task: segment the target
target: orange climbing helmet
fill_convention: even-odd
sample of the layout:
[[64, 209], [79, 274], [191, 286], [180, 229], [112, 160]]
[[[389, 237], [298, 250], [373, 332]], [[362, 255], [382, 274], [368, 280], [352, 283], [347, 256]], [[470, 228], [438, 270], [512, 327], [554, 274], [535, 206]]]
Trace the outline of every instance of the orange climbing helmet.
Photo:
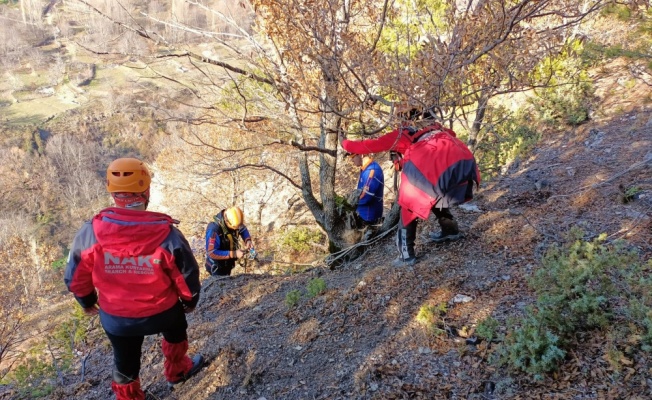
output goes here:
[[224, 221], [228, 228], [232, 229], [236, 229], [240, 228], [240, 226], [244, 224], [244, 217], [243, 212], [237, 205], [232, 207], [228, 208], [224, 211]]
[[107, 189], [109, 193], [123, 192], [124, 193], [142, 193], [146, 191], [150, 188], [151, 180], [151, 174], [149, 170], [143, 162], [134, 158], [119, 158], [110, 163], [107, 169]]

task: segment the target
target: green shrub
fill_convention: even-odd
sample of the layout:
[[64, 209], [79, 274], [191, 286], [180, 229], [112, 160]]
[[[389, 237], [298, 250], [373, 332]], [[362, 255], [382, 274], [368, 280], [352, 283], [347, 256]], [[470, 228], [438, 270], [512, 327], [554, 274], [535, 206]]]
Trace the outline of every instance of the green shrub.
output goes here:
[[614, 293], [614, 286], [608, 273], [609, 269], [617, 266], [614, 258], [615, 254], [601, 244], [607, 237], [603, 234], [591, 243], [578, 240], [566, 247], [553, 246], [542, 260], [542, 267], [537, 270], [529, 283], [538, 294], [537, 305], [540, 320], [550, 326], [555, 326], [562, 336], [569, 335], [576, 331], [604, 327], [608, 322], [611, 315], [607, 302], [610, 295]]
[[540, 133], [534, 128], [530, 119], [530, 114], [525, 109], [518, 113], [512, 113], [503, 107], [490, 108], [485, 126], [486, 132], [482, 133], [483, 138], [478, 144], [476, 151], [476, 158], [481, 166], [482, 178], [486, 179], [497, 175], [502, 167], [509, 164], [518, 158], [523, 158], [533, 149], [540, 139]]
[[542, 87], [535, 90], [535, 97], [529, 100], [542, 120], [549, 123], [563, 122], [572, 126], [578, 125], [589, 120], [589, 113], [593, 100], [595, 91], [588, 73], [587, 65], [583, 61], [581, 54], [583, 50], [583, 46], [579, 40], [575, 40], [568, 43], [565, 48], [559, 55], [545, 59], [535, 70], [532, 75], [533, 80], [541, 83]]
[[648, 312], [646, 316], [640, 319], [640, 324], [643, 329], [643, 334], [641, 337], [641, 346], [642, 350], [649, 353], [652, 352], [652, 313], [648, 307]]
[[493, 339], [497, 338], [497, 331], [499, 324], [497, 320], [491, 317], [488, 317], [480, 322], [477, 326], [475, 330], [475, 335], [487, 341], [487, 342], [491, 342]]
[[304, 227], [295, 227], [297, 228], [286, 229], [282, 234], [280, 242], [282, 247], [298, 252], [309, 252], [313, 247], [312, 245], [323, 241], [323, 235], [320, 230]]
[[527, 308], [521, 322], [512, 322], [504, 341], [499, 350], [499, 363], [533, 375], [539, 380], [545, 373], [556, 370], [568, 351], [577, 344], [578, 333], [600, 330], [611, 338], [605, 350], [605, 357], [617, 364], [621, 347], [636, 348], [649, 353], [652, 349], [652, 279], [649, 275], [652, 262], [642, 263], [638, 252], [623, 241], [606, 243], [607, 235], [603, 234], [590, 242], [582, 239], [583, 231], [571, 229], [567, 244], [551, 247], [542, 260], [542, 264], [528, 281], [537, 296], [535, 304]]
[[51, 336], [51, 340], [56, 347], [62, 350], [65, 358], [67, 354], [73, 355], [72, 354], [75, 348], [87, 338], [88, 332], [89, 321], [92, 317], [86, 315], [78, 304], [76, 303], [71, 317], [59, 324]]
[[290, 308], [294, 307], [299, 301], [302, 295], [300, 291], [295, 289], [296, 290], [292, 290], [286, 294], [285, 301], [286, 305]]
[[15, 368], [10, 375], [9, 378], [12, 383], [18, 390], [20, 397], [30, 399], [44, 397], [48, 395], [53, 391], [55, 386], [57, 373], [52, 363], [45, 361], [32, 355], [25, 358], [22, 363]]
[[445, 331], [439, 327], [443, 324], [442, 318], [447, 312], [447, 308], [446, 303], [440, 303], [436, 305], [423, 305], [421, 306], [417, 315], [416, 320], [425, 327], [428, 331], [436, 336], [442, 335]]
[[512, 368], [531, 374], [537, 380], [542, 379], [544, 373], [556, 370], [561, 361], [565, 358], [566, 353], [562, 348], [560, 337], [553, 332], [551, 328], [542, 323], [538, 318], [533, 308], [528, 308], [528, 313], [518, 329], [514, 329], [505, 339], [504, 345], [501, 349], [501, 357], [500, 362], [508, 365]]
[[312, 298], [317, 296], [322, 293], [326, 290], [326, 284], [324, 280], [320, 278], [313, 278], [308, 284], [307, 289], [309, 298]]
[[626, 189], [624, 194], [623, 197], [623, 201], [624, 203], [628, 203], [636, 199], [638, 194], [642, 192], [641, 188], [637, 186], [633, 186]]
[[624, 22], [629, 20], [632, 16], [632, 11], [627, 5], [623, 4], [609, 4], [601, 9], [601, 13], [603, 16], [608, 15], [614, 15], [619, 21]]
[[61, 271], [65, 269], [67, 262], [68, 255], [65, 256], [60, 258], [54, 261], [51, 265], [52, 269], [55, 271]]
[[65, 372], [69, 370], [74, 359], [74, 351], [80, 348], [88, 335], [89, 322], [92, 317], [86, 316], [80, 306], [76, 305], [71, 317], [59, 324], [52, 334], [48, 336], [31, 348], [7, 377], [5, 381], [14, 385], [19, 391], [21, 398], [37, 398], [49, 395], [56, 385], [57, 374]]

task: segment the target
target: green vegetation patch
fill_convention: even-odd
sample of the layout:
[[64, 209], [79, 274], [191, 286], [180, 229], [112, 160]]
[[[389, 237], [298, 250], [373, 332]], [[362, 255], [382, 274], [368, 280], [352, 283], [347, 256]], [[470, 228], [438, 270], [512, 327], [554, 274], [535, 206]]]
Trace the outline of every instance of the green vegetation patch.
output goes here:
[[321, 278], [314, 278], [309, 281], [305, 293], [297, 289], [292, 290], [287, 293], [285, 299], [285, 303], [288, 308], [291, 308], [297, 305], [301, 299], [301, 298], [305, 296], [310, 299], [318, 296], [322, 294], [326, 291], [327, 287], [326, 282]]
[[[573, 349], [578, 346], [577, 337], [595, 332], [606, 332], [610, 339], [606, 351], [606, 357], [628, 349], [629, 353], [648, 352], [652, 349], [652, 280], [649, 273], [652, 268], [652, 259], [645, 262], [641, 259], [637, 250], [629, 247], [625, 241], [607, 242], [607, 235], [603, 234], [591, 241], [583, 240], [583, 232], [574, 229], [569, 234], [569, 241], [562, 245], [552, 247], [543, 258], [541, 266], [529, 280], [529, 284], [536, 294], [536, 302], [525, 310], [524, 318], [508, 321], [508, 333], [501, 338], [502, 344], [499, 348], [497, 362], [540, 379], [547, 373], [555, 371]], [[484, 334], [488, 337], [494, 336], [486, 330]]]
[[90, 319], [95, 317], [86, 316], [79, 305], [75, 305], [73, 313], [58, 326], [52, 334], [45, 337], [30, 348], [17, 363], [16, 367], [2, 380], [2, 384], [10, 384], [18, 389], [20, 398], [32, 399], [44, 397], [52, 393], [57, 384], [57, 377], [62, 373], [69, 371], [74, 359], [74, 352], [83, 347], [89, 333]]
[[422, 305], [419, 310], [416, 319], [420, 324], [426, 328], [427, 332], [435, 336], [439, 336], [445, 333], [445, 329], [442, 329], [443, 323], [443, 318], [448, 311], [446, 303], [440, 303], [436, 305]]
[[295, 228], [286, 229], [281, 236], [280, 243], [282, 247], [285, 251], [292, 251], [302, 253], [310, 251], [313, 247], [312, 245], [324, 241], [323, 233], [319, 230], [306, 227], [297, 227]]
[[486, 126], [483, 136], [477, 147], [476, 158], [481, 167], [482, 179], [488, 179], [498, 175], [503, 167], [512, 163], [518, 159], [524, 159], [535, 147], [542, 135], [531, 119], [531, 113], [526, 110], [516, 113], [512, 113], [504, 107], [499, 106], [490, 108], [488, 115], [489, 122]]
[[595, 89], [589, 76], [588, 67], [579, 55], [583, 52], [584, 47], [580, 40], [569, 41], [561, 53], [553, 57], [549, 57], [542, 61], [532, 73], [532, 77], [535, 82], [546, 83], [541, 88], [535, 90], [536, 96], [530, 100], [541, 119], [551, 124], [561, 122], [571, 126], [579, 125], [587, 121], [594, 97]]

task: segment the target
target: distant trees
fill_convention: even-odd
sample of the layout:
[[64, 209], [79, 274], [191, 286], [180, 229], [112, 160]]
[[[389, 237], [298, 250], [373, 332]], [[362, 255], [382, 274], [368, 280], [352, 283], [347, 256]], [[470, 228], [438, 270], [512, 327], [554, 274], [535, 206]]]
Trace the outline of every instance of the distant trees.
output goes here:
[[[534, 82], [530, 73], [537, 63], [561, 50], [580, 22], [603, 5], [603, 0], [523, 0], [517, 1], [495, 0], [461, 2], [438, 0], [412, 1], [349, 1], [297, 2], [289, 0], [259, 0], [232, 2], [228, 9], [216, 8], [216, 3], [189, 2], [188, 6], [204, 12], [205, 17], [185, 20], [146, 15], [131, 9], [131, 18], [122, 18], [96, 2], [78, 0], [123, 29], [125, 33], [148, 40], [158, 47], [146, 60], [153, 70], [160, 59], [183, 61], [186, 71], [196, 71], [191, 80], [172, 70], [157, 75], [184, 88], [173, 99], [178, 102], [175, 110], [155, 103], [168, 123], [193, 124], [185, 135], [187, 142], [204, 149], [214, 176], [223, 171], [238, 169], [264, 171], [279, 174], [298, 190], [315, 220], [325, 231], [334, 247], [341, 246], [344, 223], [338, 212], [337, 159], [339, 134], [372, 134], [395, 125], [391, 104], [397, 101], [408, 101], [424, 109], [430, 109], [447, 124], [460, 123], [468, 129], [471, 142], [477, 141], [487, 106], [492, 98], [502, 93], [520, 91], [545, 82]], [[160, 26], [195, 35], [197, 42], [213, 42], [211, 50], [199, 51], [184, 43], [176, 43], [158, 34]], [[213, 17], [232, 27], [229, 34], [212, 30], [208, 23]], [[243, 9], [256, 17], [253, 27], [239, 25]], [[213, 53], [219, 49], [231, 49], [227, 57]], [[133, 23], [143, 17], [149, 18], [149, 25]], [[218, 129], [201, 129], [210, 124]], [[275, 153], [276, 158], [262, 156]], [[384, 100], [373, 103], [371, 98]]]
[[21, 309], [22, 305], [14, 303], [14, 299], [4, 293], [0, 297], [0, 365], [3, 365], [0, 369], [0, 379], [4, 378], [17, 358], [18, 352], [18, 347], [26, 338], [22, 328], [25, 323], [24, 316]]
[[62, 194], [68, 207], [72, 210], [84, 210], [93, 209], [99, 207], [98, 200], [106, 197], [106, 190], [102, 180], [97, 178], [101, 175], [99, 170], [104, 162], [103, 152], [100, 146], [94, 141], [83, 141], [71, 134], [58, 134], [47, 140], [46, 153], [53, 169], [51, 174], [53, 181], [59, 183]]
[[42, 20], [42, 13], [48, 1], [38, 0], [19, 0], [19, 3], [22, 20], [24, 24], [40, 24]]
[[22, 327], [28, 322], [29, 313], [38, 302], [40, 297], [52, 290], [52, 262], [59, 256], [57, 250], [43, 240], [37, 238], [37, 233], [34, 225], [26, 215], [5, 215], [0, 218], [0, 274], [2, 278], [0, 282], [0, 362], [5, 369], [0, 369], [0, 379], [8, 372], [9, 368], [19, 355], [18, 346], [30, 336]]

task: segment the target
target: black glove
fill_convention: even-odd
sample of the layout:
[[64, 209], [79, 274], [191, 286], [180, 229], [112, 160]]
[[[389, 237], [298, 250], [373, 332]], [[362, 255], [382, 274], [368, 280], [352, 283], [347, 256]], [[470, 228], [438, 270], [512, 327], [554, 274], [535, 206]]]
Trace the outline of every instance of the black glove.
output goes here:
[[402, 167], [401, 163], [402, 157], [400, 153], [394, 151], [390, 151], [390, 158], [393, 163], [395, 171], [401, 171]]
[[183, 308], [185, 313], [188, 313], [193, 312], [199, 300], [199, 293], [195, 293], [190, 301], [186, 301], [182, 299], [180, 299]]

